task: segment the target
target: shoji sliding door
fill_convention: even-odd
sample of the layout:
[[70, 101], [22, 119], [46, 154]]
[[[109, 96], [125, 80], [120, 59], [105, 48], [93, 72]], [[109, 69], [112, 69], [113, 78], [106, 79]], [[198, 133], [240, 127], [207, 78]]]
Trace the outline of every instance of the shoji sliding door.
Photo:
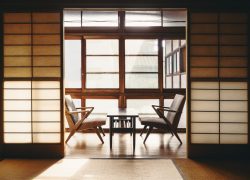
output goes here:
[[248, 13], [223, 13], [217, 12], [207, 13], [189, 12], [189, 64], [189, 117], [189, 155], [192, 156], [215, 154], [231, 153], [233, 149], [239, 149], [238, 153], [249, 145], [249, 127], [248, 112], [249, 108], [248, 93], [248, 83], [249, 79], [248, 70], [249, 50], [248, 43], [249, 38], [248, 35]]
[[51, 157], [63, 155], [63, 124], [62, 76], [62, 37], [61, 12], [38, 12], [12, 13], [3, 13], [3, 43], [4, 47], [3, 54], [4, 59], [3, 66], [3, 134], [4, 152], [5, 156], [46, 156]]

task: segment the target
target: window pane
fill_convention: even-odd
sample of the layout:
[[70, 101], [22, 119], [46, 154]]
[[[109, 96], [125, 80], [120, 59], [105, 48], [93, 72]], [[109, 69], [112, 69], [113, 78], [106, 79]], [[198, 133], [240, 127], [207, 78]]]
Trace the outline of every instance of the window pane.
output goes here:
[[81, 40], [66, 40], [65, 43], [65, 87], [68, 88], [81, 88]]
[[126, 74], [125, 78], [126, 80], [126, 88], [158, 88], [158, 74], [146, 74], [140, 73], [142, 74]]
[[118, 56], [87, 56], [87, 66], [86, 71], [89, 72], [119, 72], [119, 60]]
[[89, 55], [118, 55], [119, 53], [119, 47], [118, 40], [107, 39], [103, 40], [97, 39], [99, 40], [90, 39], [92, 40], [86, 40], [86, 54]]
[[136, 112], [144, 114], [155, 114], [155, 112], [152, 107], [152, 105], [159, 105], [159, 100], [157, 99], [127, 99], [127, 108], [132, 108], [136, 110]]
[[156, 40], [125, 40], [125, 54], [128, 55], [158, 55], [158, 41]]
[[118, 99], [86, 99], [86, 106], [89, 107], [94, 107], [93, 113], [106, 113], [112, 110], [113, 109], [114, 109], [118, 108]]
[[166, 77], [166, 88], [172, 88], [172, 76], [168, 76], [170, 77]]
[[161, 12], [159, 11], [126, 11], [125, 14], [125, 26], [161, 26]]
[[180, 76], [178, 75], [174, 76], [173, 77], [173, 88], [180, 88]]
[[167, 55], [172, 52], [172, 41], [170, 40], [165, 40], [165, 47], [166, 55]]
[[126, 56], [126, 58], [125, 63], [126, 61], [125, 68], [126, 68], [125, 71], [128, 72], [158, 72], [158, 56]]
[[165, 27], [169, 27], [173, 26], [177, 27], [184, 26], [182, 27], [186, 26], [187, 12], [184, 10], [165, 10], [167, 11], [163, 11], [163, 26]]
[[116, 11], [83, 11], [82, 14], [82, 26], [118, 26], [118, 12]]
[[119, 88], [119, 74], [87, 74], [87, 80], [86, 87], [89, 88]]
[[80, 27], [81, 25], [81, 11], [72, 11], [66, 10], [68, 11], [64, 11], [64, 26], [67, 27]]

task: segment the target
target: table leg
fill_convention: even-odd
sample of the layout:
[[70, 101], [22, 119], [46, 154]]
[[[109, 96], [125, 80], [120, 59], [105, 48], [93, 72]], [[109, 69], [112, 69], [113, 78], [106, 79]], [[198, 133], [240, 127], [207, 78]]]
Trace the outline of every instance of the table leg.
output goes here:
[[112, 150], [112, 139], [113, 131], [112, 133], [113, 127], [113, 117], [110, 117], [110, 150]]
[[133, 124], [133, 155], [135, 155], [135, 151], [136, 141], [136, 117], [134, 117], [132, 118]]

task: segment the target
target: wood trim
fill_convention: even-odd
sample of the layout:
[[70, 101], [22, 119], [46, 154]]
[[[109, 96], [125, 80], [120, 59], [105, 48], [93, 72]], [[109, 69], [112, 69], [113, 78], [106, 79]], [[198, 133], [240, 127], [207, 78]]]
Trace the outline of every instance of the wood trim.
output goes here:
[[81, 75], [82, 79], [81, 77], [82, 81], [82, 92], [84, 92], [86, 88], [86, 38], [85, 40], [82, 36], [81, 45], [81, 50], [82, 54], [81, 55], [82, 59], [81, 64], [81, 73], [82, 73]]
[[4, 116], [3, 109], [3, 85], [4, 69], [3, 70], [4, 62], [4, 58], [3, 41], [3, 13], [4, 12], [0, 11], [0, 82], [1, 80], [0, 85], [0, 160], [2, 159], [3, 155], [3, 122]]
[[60, 13], [60, 21], [61, 19], [60, 26], [61, 30], [59, 31], [61, 32], [60, 37], [61, 46], [60, 50], [61, 58], [61, 71], [60, 88], [60, 107], [61, 111], [60, 112], [61, 120], [60, 125], [61, 123], [61, 132], [60, 136], [61, 136], [60, 154], [61, 152], [60, 156], [64, 157], [64, 116], [65, 118], [64, 114], [65, 110], [64, 109], [64, 93], [65, 95], [64, 88], [64, 34], [63, 17], [63, 10], [61, 10]]
[[186, 93], [187, 93], [186, 98], [186, 106], [187, 118], [186, 122], [187, 126], [187, 156], [190, 157], [191, 153], [191, 133], [191, 85], [190, 68], [190, 64], [191, 66], [190, 59], [190, 37], [190, 33], [191, 13], [189, 9], [187, 12], [187, 27], [186, 31], [187, 35], [186, 40], [186, 44], [187, 52], [186, 50], [187, 62], [187, 67], [186, 76], [187, 80]]
[[250, 117], [249, 119], [250, 114], [249, 116], [250, 110], [250, 52], [249, 54], [250, 50], [250, 13], [248, 10], [248, 35], [247, 33], [248, 37], [248, 59], [247, 63], [248, 71], [248, 82], [247, 80], [248, 84], [248, 144], [250, 147], [250, 119], [249, 121]]

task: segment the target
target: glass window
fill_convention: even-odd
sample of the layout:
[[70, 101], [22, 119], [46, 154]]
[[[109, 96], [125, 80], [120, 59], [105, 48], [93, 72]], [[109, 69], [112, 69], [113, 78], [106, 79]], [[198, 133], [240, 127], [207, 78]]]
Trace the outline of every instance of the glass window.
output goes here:
[[82, 11], [82, 26], [118, 26], [118, 11]]
[[127, 39], [125, 42], [125, 54], [128, 55], [157, 55], [158, 53], [158, 41], [154, 39], [152, 40], [151, 38], [150, 40], [146, 39], [142, 39], [138, 40]]
[[113, 109], [117, 109], [118, 107], [118, 99], [86, 99], [86, 106], [89, 107], [94, 107], [93, 113], [106, 113]]
[[127, 108], [131, 108], [135, 109], [138, 113], [143, 114], [155, 114], [155, 112], [152, 107], [152, 105], [159, 105], [159, 99], [127, 99]]
[[81, 40], [65, 40], [65, 87], [68, 88], [81, 88], [81, 47]]
[[158, 88], [158, 41], [153, 39], [154, 40], [150, 39], [151, 40], [125, 40], [125, 71], [126, 73], [125, 78], [125, 82], [126, 88]]
[[187, 14], [186, 10], [166, 10], [164, 11], [163, 12], [163, 26], [166, 27], [173, 27], [171, 26], [179, 27], [183, 27], [181, 26], [185, 27], [186, 25]]
[[66, 10], [65, 12], [64, 10], [64, 26], [67, 27], [80, 27], [81, 25], [81, 11]]
[[185, 64], [185, 51], [182, 50], [186, 47], [181, 46], [180, 42], [185, 42], [185, 40], [164, 40], [163, 43], [166, 46], [163, 46], [164, 50], [163, 64], [165, 64], [163, 71], [164, 77], [164, 88], [185, 88], [186, 84], [184, 68]]
[[89, 88], [119, 88], [119, 44], [118, 40], [114, 39], [89, 39], [91, 40], [86, 40], [86, 87]]
[[161, 26], [161, 12], [159, 11], [126, 11], [125, 14], [125, 26]]

